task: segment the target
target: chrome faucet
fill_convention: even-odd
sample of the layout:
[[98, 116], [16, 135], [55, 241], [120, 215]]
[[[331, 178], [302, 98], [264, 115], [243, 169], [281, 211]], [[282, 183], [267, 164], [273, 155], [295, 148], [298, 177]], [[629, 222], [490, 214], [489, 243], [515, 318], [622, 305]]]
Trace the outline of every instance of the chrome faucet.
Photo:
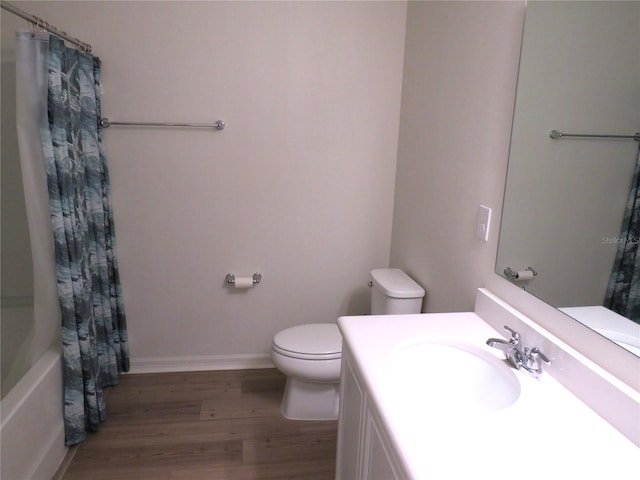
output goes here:
[[491, 347], [496, 348], [503, 352], [507, 360], [514, 368], [519, 369], [523, 363], [523, 353], [520, 346], [521, 342], [521, 336], [519, 333], [507, 326], [503, 327], [511, 333], [511, 339], [508, 341], [503, 339], [493, 338], [489, 338], [486, 343]]
[[486, 343], [491, 347], [496, 348], [503, 352], [508, 362], [515, 368], [519, 370], [521, 368], [534, 377], [539, 377], [542, 372], [542, 362], [550, 366], [551, 362], [536, 346], [530, 349], [527, 347], [523, 349], [521, 345], [521, 335], [510, 327], [504, 326], [505, 329], [510, 332], [511, 337], [508, 341], [503, 339], [493, 338], [488, 339]]

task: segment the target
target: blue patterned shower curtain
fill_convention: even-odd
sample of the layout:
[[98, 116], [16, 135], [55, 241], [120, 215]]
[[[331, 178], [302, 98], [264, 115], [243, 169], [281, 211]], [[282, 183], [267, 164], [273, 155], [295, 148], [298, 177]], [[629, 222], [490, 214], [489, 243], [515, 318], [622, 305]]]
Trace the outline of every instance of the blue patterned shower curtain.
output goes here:
[[639, 149], [632, 185], [627, 202], [617, 254], [612, 274], [610, 278], [604, 302], [604, 306], [622, 315], [635, 322], [640, 323], [640, 201], [640, 151]]
[[62, 316], [62, 332], [64, 367], [64, 401], [65, 443], [70, 446], [84, 440], [86, 431], [96, 431], [106, 415], [103, 390], [106, 386], [118, 384], [118, 373], [129, 370], [129, 359], [126, 323], [115, 251], [115, 235], [110, 197], [110, 184], [98, 121], [100, 117], [100, 59], [65, 46], [62, 40], [52, 35], [49, 40], [48, 73], [48, 128], [41, 129], [49, 194], [49, 203], [55, 246], [57, 283]]

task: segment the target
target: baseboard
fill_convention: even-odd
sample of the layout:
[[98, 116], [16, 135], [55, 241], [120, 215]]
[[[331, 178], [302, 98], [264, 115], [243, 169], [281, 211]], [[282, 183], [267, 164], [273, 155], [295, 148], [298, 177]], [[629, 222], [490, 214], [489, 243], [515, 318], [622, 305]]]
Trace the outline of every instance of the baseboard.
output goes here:
[[191, 371], [224, 370], [249, 369], [275, 368], [269, 354], [260, 354], [258, 355], [229, 355], [166, 357], [149, 357], [131, 358], [129, 374], [156, 373]]
[[71, 463], [80, 445], [81, 444], [77, 444], [72, 446], [68, 448], [66, 454], [60, 463], [56, 472], [50, 480], [63, 480], [67, 470]]

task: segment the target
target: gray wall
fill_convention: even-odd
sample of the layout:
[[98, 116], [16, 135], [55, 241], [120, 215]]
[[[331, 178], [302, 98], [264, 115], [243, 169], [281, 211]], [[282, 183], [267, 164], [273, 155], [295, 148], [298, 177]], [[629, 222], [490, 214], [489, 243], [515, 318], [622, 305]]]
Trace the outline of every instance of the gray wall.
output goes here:
[[[90, 43], [103, 61], [103, 114], [115, 121], [227, 121], [227, 128], [220, 132], [175, 129], [163, 130], [110, 127], [104, 134], [109, 159], [122, 281], [128, 318], [133, 368], [173, 368], [232, 361], [249, 363], [269, 359], [272, 336], [280, 329], [297, 324], [333, 321], [340, 315], [368, 312], [368, 272], [389, 262], [405, 33], [406, 3], [394, 2], [27, 2], [24, 7]], [[224, 284], [225, 274], [248, 275], [262, 273], [262, 283], [249, 291], [233, 292]]]
[[[215, 361], [218, 356], [267, 357], [273, 332], [288, 325], [333, 320], [339, 315], [368, 311], [368, 270], [389, 265], [404, 268], [428, 290], [424, 311], [472, 310], [476, 290], [493, 272], [513, 107], [524, 3], [520, 2], [274, 2], [139, 2], [29, 3], [29, 9], [92, 43], [103, 61], [104, 115], [116, 120], [184, 121], [227, 120], [228, 128], [220, 133], [113, 128], [104, 134], [111, 167], [120, 263], [130, 326], [133, 365], [150, 366], [201, 359]], [[222, 284], [226, 272], [247, 275], [260, 270], [264, 282], [249, 292], [231, 292]], [[494, 220], [488, 244], [475, 237], [476, 214], [480, 203], [494, 208]]]
[[[484, 285], [493, 272], [513, 110], [524, 9], [524, 2], [409, 2], [407, 33], [391, 258], [391, 265], [407, 270], [427, 291], [424, 312], [473, 311], [476, 288]], [[487, 244], [475, 236], [477, 212], [481, 203], [493, 209], [493, 219]]]

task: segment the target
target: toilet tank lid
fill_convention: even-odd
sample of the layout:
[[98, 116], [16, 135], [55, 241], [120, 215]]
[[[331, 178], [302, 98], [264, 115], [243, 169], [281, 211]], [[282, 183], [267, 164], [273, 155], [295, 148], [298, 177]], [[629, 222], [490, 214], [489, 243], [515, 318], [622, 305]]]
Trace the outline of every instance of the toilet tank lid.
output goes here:
[[386, 295], [393, 298], [422, 298], [425, 294], [425, 290], [412, 279], [402, 270], [398, 268], [386, 268], [382, 269], [375, 269], [371, 271], [371, 275], [374, 285], [378, 288]]

